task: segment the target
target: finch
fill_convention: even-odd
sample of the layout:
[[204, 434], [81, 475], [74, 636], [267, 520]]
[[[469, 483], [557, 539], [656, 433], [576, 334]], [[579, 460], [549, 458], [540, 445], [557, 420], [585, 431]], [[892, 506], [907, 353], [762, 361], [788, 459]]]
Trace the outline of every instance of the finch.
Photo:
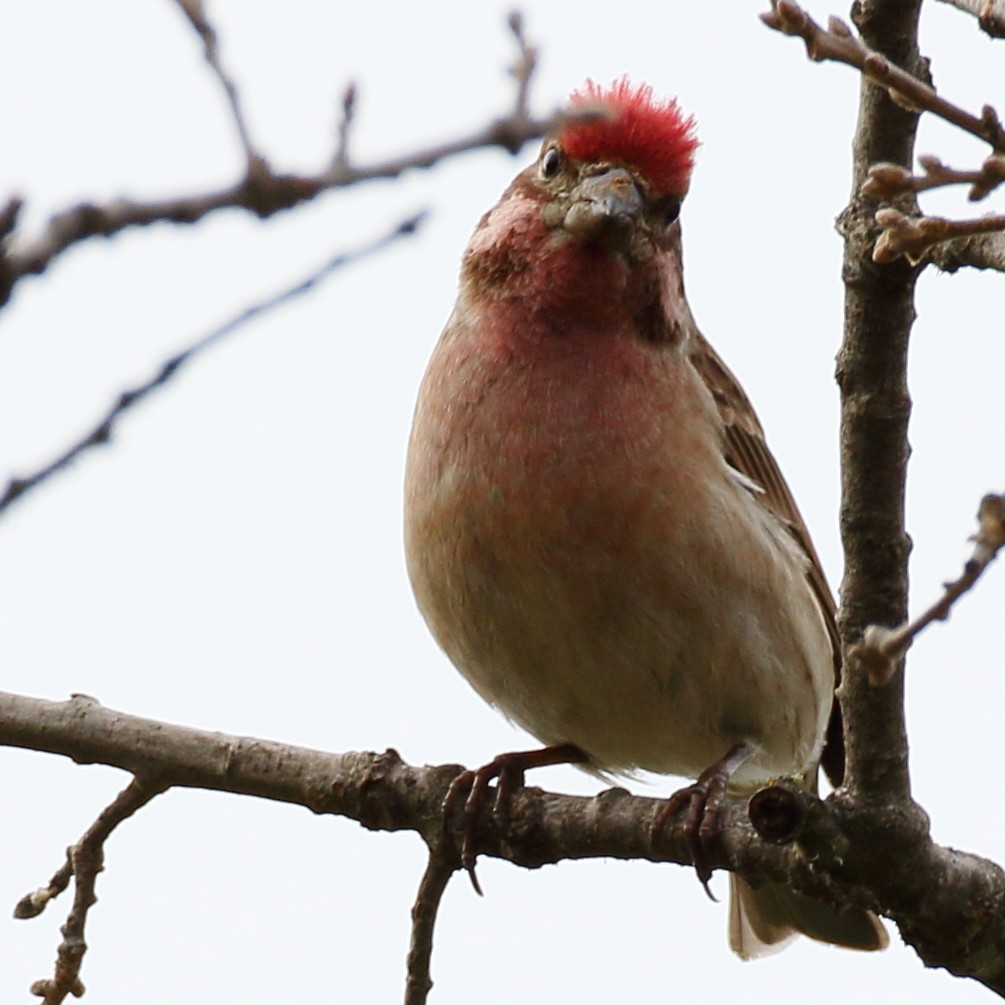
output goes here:
[[[604, 88], [590, 81], [570, 98], [569, 115], [479, 223], [464, 253], [457, 302], [430, 360], [419, 392], [408, 452], [405, 495], [405, 539], [408, 570], [419, 608], [441, 648], [480, 695], [547, 746], [520, 764], [574, 761], [600, 773], [660, 772], [700, 779], [673, 808], [718, 789], [743, 795], [778, 776], [801, 776], [813, 787], [821, 761], [838, 782], [844, 761], [835, 707], [835, 606], [810, 538], [745, 393], [698, 330], [684, 295], [679, 215], [698, 147], [694, 122], [677, 104], [623, 78]], [[881, 949], [888, 939], [880, 922], [867, 911], [818, 903], [777, 884], [754, 887], [731, 877], [730, 946], [745, 959], [782, 947], [795, 933], [858, 949]]]

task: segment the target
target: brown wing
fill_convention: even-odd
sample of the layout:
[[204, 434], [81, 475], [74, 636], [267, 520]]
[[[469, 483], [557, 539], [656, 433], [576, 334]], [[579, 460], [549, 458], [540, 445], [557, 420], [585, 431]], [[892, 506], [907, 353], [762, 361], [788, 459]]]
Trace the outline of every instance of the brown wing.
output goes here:
[[[712, 394], [724, 423], [726, 439], [726, 458], [729, 464], [764, 490], [757, 498], [782, 522], [809, 560], [807, 578], [824, 614], [834, 653], [835, 683], [840, 679], [840, 644], [835, 621], [836, 605], [808, 531], [790, 491], [765, 440], [764, 433], [749, 400], [734, 376], [715, 351], [699, 333], [692, 330], [690, 359]], [[839, 785], [843, 777], [844, 767], [843, 735], [840, 708], [836, 700], [833, 707], [821, 762], [832, 784]]]

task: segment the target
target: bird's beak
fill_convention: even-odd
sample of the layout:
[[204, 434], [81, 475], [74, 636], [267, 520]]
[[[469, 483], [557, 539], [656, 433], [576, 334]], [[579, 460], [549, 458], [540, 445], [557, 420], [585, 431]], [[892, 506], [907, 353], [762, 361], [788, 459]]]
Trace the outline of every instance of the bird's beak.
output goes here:
[[563, 226], [568, 233], [598, 243], [612, 251], [627, 251], [643, 206], [641, 194], [631, 174], [623, 168], [611, 167], [599, 174], [586, 177], [572, 193], [572, 203], [565, 216]]

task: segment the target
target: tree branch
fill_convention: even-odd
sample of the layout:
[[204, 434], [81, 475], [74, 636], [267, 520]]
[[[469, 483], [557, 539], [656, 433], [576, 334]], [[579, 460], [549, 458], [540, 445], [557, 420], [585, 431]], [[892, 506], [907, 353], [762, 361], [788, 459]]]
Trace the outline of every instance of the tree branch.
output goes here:
[[[903, 262], [879, 265], [872, 260], [877, 202], [862, 190], [869, 166], [882, 161], [906, 166], [912, 162], [917, 116], [863, 76], [860, 87], [860, 108], [853, 145], [852, 200], [839, 218], [838, 228], [844, 239], [845, 325], [836, 374], [841, 396], [842, 537], [846, 561], [838, 623], [845, 648], [859, 639], [867, 624], [899, 625], [907, 615], [907, 560], [911, 546], [903, 524], [908, 451], [907, 435], [911, 404], [906, 382], [909, 335], [915, 315], [913, 299], [917, 271]], [[874, 688], [853, 668], [845, 668], [840, 694], [844, 715], [848, 773], [845, 783], [855, 798], [912, 818], [902, 675], [896, 674], [886, 688]], [[865, 43], [854, 42], [854, 51], [883, 46], [886, 58], [921, 75], [926, 71], [916, 45], [920, 0], [902, 4], [871, 0], [855, 7]], [[917, 211], [910, 193], [897, 203], [904, 212]], [[838, 31], [834, 36], [851, 47], [853, 41]]]
[[[42, 274], [60, 255], [75, 244], [97, 236], [110, 237], [126, 229], [162, 222], [192, 224], [221, 209], [242, 208], [263, 219], [311, 200], [323, 192], [373, 180], [394, 178], [411, 169], [432, 167], [444, 159], [486, 147], [500, 147], [516, 154], [526, 142], [546, 134], [566, 118], [560, 113], [544, 118], [533, 118], [527, 111], [528, 85], [537, 55], [519, 30], [510, 23], [519, 51], [514, 73], [516, 89], [512, 111], [466, 136], [369, 164], [353, 165], [348, 156], [346, 106], [343, 100], [343, 124], [330, 167], [314, 175], [274, 173], [250, 144], [235, 93], [231, 104], [250, 164], [254, 165], [239, 182], [218, 191], [143, 202], [123, 198], [104, 205], [83, 203], [53, 216], [40, 236], [20, 247], [12, 237], [0, 242], [0, 307], [7, 303], [16, 283], [26, 276]], [[219, 67], [214, 44], [207, 44], [207, 57], [230, 96], [233, 84]], [[202, 10], [200, 0], [176, 0], [196, 26]], [[13, 197], [0, 218], [13, 228], [21, 202]]]
[[944, 3], [975, 16], [982, 30], [993, 38], [1005, 38], [1005, 0], [940, 0]]
[[415, 903], [412, 909], [412, 932], [407, 962], [405, 1005], [424, 1005], [433, 986], [430, 969], [435, 924], [442, 897], [450, 878], [460, 865], [457, 859], [446, 854], [443, 840], [430, 847], [428, 863], [420, 884]]
[[1005, 155], [994, 154], [986, 158], [979, 169], [970, 171], [951, 168], [943, 163], [939, 158], [929, 155], [922, 155], [918, 159], [925, 174], [917, 176], [899, 165], [882, 163], [870, 166], [864, 188], [866, 193], [887, 201], [904, 192], [920, 192], [958, 184], [967, 184], [971, 186], [968, 196], [969, 201], [981, 201], [1005, 180]]
[[954, 581], [945, 583], [943, 596], [916, 619], [892, 630], [873, 625], [865, 630], [862, 641], [851, 648], [848, 655], [850, 662], [855, 662], [868, 673], [873, 684], [885, 684], [901, 659], [918, 635], [932, 622], [948, 620], [953, 607], [958, 600], [973, 587], [1005, 544], [1005, 495], [988, 494], [982, 499], [978, 513], [979, 530], [971, 539], [975, 542], [974, 550], [961, 575]]
[[[909, 169], [910, 160], [903, 162], [878, 161], [866, 166], [866, 176], [858, 175], [865, 195], [892, 201], [899, 194], [915, 193], [950, 184], [970, 183], [969, 199], [980, 200], [1001, 183], [1005, 175], [1005, 130], [994, 108], [986, 103], [977, 117], [941, 97], [927, 80], [927, 67], [915, 60], [915, 73], [901, 67], [899, 59], [889, 57], [879, 50], [898, 43], [898, 39], [878, 34], [864, 41], [856, 38], [845, 23], [832, 16], [825, 31], [792, 0], [777, 0], [772, 11], [762, 15], [762, 20], [774, 30], [803, 38], [810, 59], [841, 62], [859, 69], [864, 79], [882, 86], [895, 104], [910, 112], [928, 111], [990, 144], [994, 151], [977, 171], [961, 171], [948, 168], [937, 158], [926, 155], [919, 159], [926, 174], [914, 177]], [[914, 220], [898, 210], [882, 210], [876, 220], [884, 230], [875, 249], [875, 261], [890, 262], [904, 254], [913, 265], [936, 257], [928, 253], [941, 242], [1002, 230], [1001, 218], [955, 221], [920, 216], [914, 203]], [[881, 0], [856, 4], [860, 29], [878, 11], [876, 20], [891, 21]], [[986, 255], [979, 263], [982, 268], [995, 267]], [[955, 267], [969, 263], [957, 255]]]
[[[793, 0], [777, 0], [773, 10], [761, 15], [762, 21], [772, 29], [804, 39], [811, 60], [840, 62], [858, 69], [866, 79], [886, 89], [891, 99], [909, 111], [928, 111], [990, 144], [996, 152], [1005, 153], [1005, 131], [993, 107], [985, 104], [979, 117], [975, 116], [941, 97], [922, 77], [909, 72], [892, 53], [893, 48], [904, 41], [904, 37], [867, 36], [863, 30], [864, 41], [857, 38], [842, 20], [830, 17], [825, 31]], [[878, 11], [883, 5], [874, 0], [860, 4], [866, 11]], [[859, 15], [855, 21], [861, 31], [871, 14]], [[906, 4], [908, 15], [916, 9], [916, 4]], [[890, 20], [887, 11], [881, 10], [881, 21]]]
[[237, 88], [233, 80], [224, 69], [220, 60], [218, 38], [214, 28], [207, 18], [202, 0], [176, 0], [177, 5], [199, 36], [203, 46], [205, 60], [224, 90], [246, 159], [246, 173], [249, 178], [268, 173], [268, 165], [252, 142]]
[[43, 999], [44, 1005], [61, 1005], [68, 995], [81, 998], [86, 990], [79, 977], [82, 960], [87, 948], [84, 931], [89, 910], [97, 901], [95, 890], [97, 876], [104, 868], [104, 844], [116, 827], [166, 789], [167, 785], [154, 778], [134, 777], [130, 783], [102, 813], [75, 845], [68, 849], [66, 862], [54, 875], [47, 886], [25, 896], [14, 909], [15, 918], [26, 919], [38, 916], [48, 903], [66, 888], [72, 875], [75, 881], [74, 901], [62, 930], [63, 939], [58, 949], [54, 977], [37, 981], [31, 986], [31, 993]]
[[[303, 805], [315, 812], [349, 817], [371, 830], [415, 830], [443, 859], [431, 868], [420, 895], [423, 909], [412, 941], [418, 955], [426, 955], [436, 891], [459, 860], [454, 834], [443, 832], [442, 802], [451, 782], [462, 769], [457, 764], [418, 768], [404, 764], [395, 752], [333, 754], [262, 740], [192, 729], [126, 715], [79, 694], [63, 704], [0, 693], [0, 744], [65, 755], [79, 762], [111, 765], [166, 786], [199, 787]], [[756, 885], [772, 879], [818, 899], [871, 906], [894, 918], [925, 962], [981, 981], [1005, 997], [1005, 872], [985, 859], [933, 844], [925, 827], [867, 812], [836, 796], [824, 802], [804, 792], [790, 801], [789, 827], [759, 837], [742, 800], [728, 799], [722, 809], [722, 836], [709, 853], [711, 865], [739, 872]], [[568, 859], [609, 858], [690, 863], [690, 848], [680, 825], [672, 821], [656, 849], [649, 838], [650, 825], [664, 802], [613, 788], [592, 798], [559, 795], [528, 787], [514, 792], [505, 828], [495, 816], [478, 822], [477, 852], [531, 868]], [[417, 961], [413, 973], [418, 984], [424, 983]], [[784, 785], [766, 790], [773, 798]]]
[[57, 457], [29, 475], [11, 478], [0, 498], [0, 515], [16, 501], [63, 469], [89, 450], [106, 444], [111, 440], [116, 422], [122, 415], [152, 392], [168, 383], [183, 366], [210, 347], [256, 318], [308, 292], [335, 271], [381, 251], [401, 237], [415, 233], [426, 215], [422, 212], [398, 224], [390, 232], [355, 250], [339, 252], [306, 277], [290, 287], [246, 308], [226, 322], [195, 341], [189, 347], [162, 363], [153, 377], [141, 384], [122, 392], [116, 401], [95, 426]]
[[[963, 263], [961, 254], [969, 238], [989, 236], [1000, 244], [1005, 228], [1005, 216], [989, 216], [968, 220], [950, 220], [939, 217], [909, 217], [897, 210], [886, 207], [877, 211], [876, 222], [884, 229], [873, 251], [874, 261], [889, 262], [903, 255], [914, 265], [926, 260], [938, 262], [935, 250], [948, 242], [955, 242], [956, 267]], [[919, 177], [900, 165], [882, 163], [869, 166], [868, 178], [863, 187], [863, 194], [883, 200], [893, 200], [904, 193], [917, 193], [955, 184], [970, 184], [968, 199], [978, 202], [1005, 181], [1005, 156], [995, 154], [985, 159], [979, 170], [967, 171], [950, 168], [935, 157], [926, 155], [918, 159], [925, 173]], [[972, 255], [974, 266], [985, 268], [1001, 268], [1000, 262], [986, 256], [980, 262]], [[987, 248], [991, 242], [969, 246]], [[945, 250], [943, 256], [953, 253]]]
[[1005, 273], [1005, 234], [997, 233], [955, 239], [939, 244], [929, 251], [927, 258], [942, 271], [952, 273], [963, 267], [970, 267], [980, 269], [990, 269]]
[[952, 220], [941, 217], [927, 216], [912, 217], [890, 207], [883, 207], [876, 212], [875, 219], [883, 230], [873, 248], [873, 259], [877, 262], [892, 262], [903, 256], [913, 265], [921, 264], [939, 244], [949, 240], [988, 235], [1001, 237], [1005, 230], [1005, 215], [989, 216], [967, 220]]

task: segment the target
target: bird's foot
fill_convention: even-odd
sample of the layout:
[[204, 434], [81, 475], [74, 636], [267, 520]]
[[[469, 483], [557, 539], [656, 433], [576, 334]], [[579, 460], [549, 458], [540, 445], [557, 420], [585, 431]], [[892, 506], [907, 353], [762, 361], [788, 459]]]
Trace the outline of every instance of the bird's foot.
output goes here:
[[463, 798], [463, 816], [461, 828], [461, 864], [468, 873], [475, 891], [482, 896], [482, 891], [476, 874], [476, 833], [480, 817], [489, 795], [489, 785], [493, 780], [498, 779], [492, 813], [499, 827], [506, 826], [512, 794], [524, 784], [524, 772], [531, 768], [560, 764], [580, 764], [588, 762], [587, 756], [578, 748], [570, 743], [533, 750], [501, 754], [479, 769], [462, 771], [451, 783], [443, 802], [444, 827], [448, 829], [459, 801]]
[[686, 807], [686, 813], [683, 820], [683, 831], [691, 851], [692, 859], [698, 878], [710, 899], [717, 902], [708, 885], [713, 871], [708, 862], [707, 848], [718, 834], [718, 813], [730, 777], [754, 753], [749, 744], [741, 742], [733, 746], [724, 757], [705, 770], [694, 783], [675, 792], [656, 815], [650, 829], [651, 841], [655, 842], [671, 819]]

